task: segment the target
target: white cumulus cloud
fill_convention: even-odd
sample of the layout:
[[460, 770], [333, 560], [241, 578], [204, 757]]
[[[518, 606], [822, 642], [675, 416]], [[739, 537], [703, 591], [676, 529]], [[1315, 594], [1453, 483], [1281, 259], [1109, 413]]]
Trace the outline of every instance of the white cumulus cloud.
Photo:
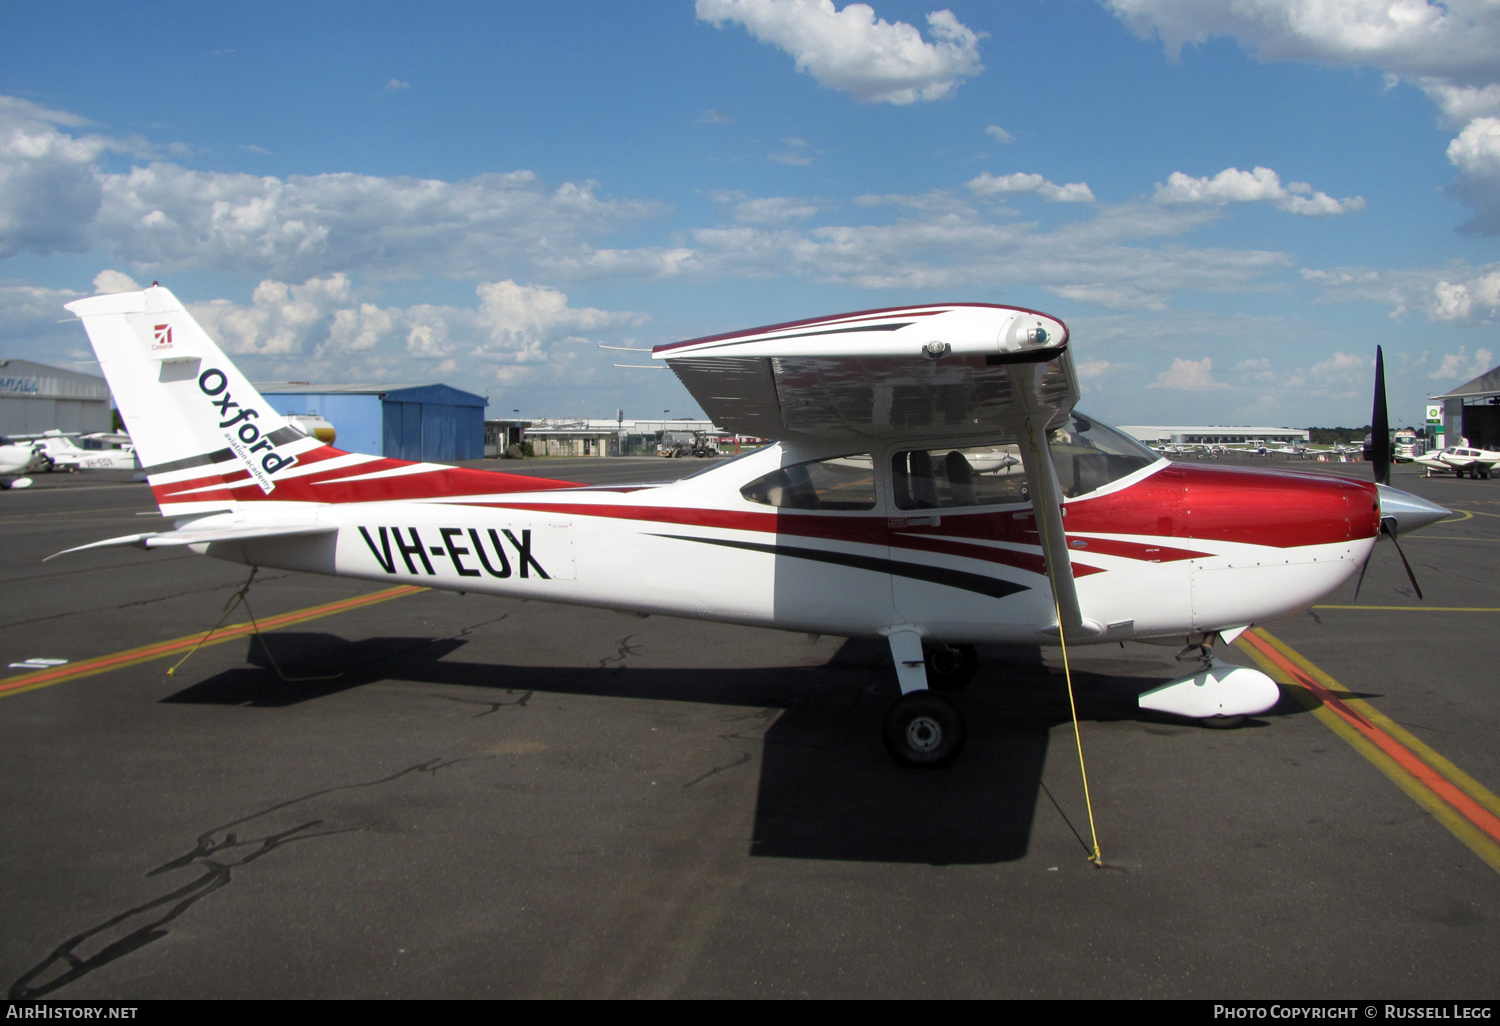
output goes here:
[[[1302, 61], [1335, 66], [1369, 66], [1385, 71], [1391, 82], [1406, 80], [1419, 87], [1438, 105], [1446, 121], [1458, 127], [1500, 114], [1500, 4], [1493, 0], [1101, 0], [1141, 38], [1158, 37], [1174, 59], [1184, 45], [1199, 44], [1213, 37], [1232, 37], [1263, 61]], [[1482, 234], [1500, 234], [1500, 177], [1461, 172], [1450, 193], [1477, 211], [1465, 228]]]
[[1471, 121], [1450, 144], [1447, 150], [1447, 158], [1458, 170], [1458, 176], [1449, 191], [1475, 209], [1475, 217], [1463, 227], [1468, 230], [1487, 235], [1500, 234], [1500, 117], [1478, 117]]
[[991, 196], [1023, 192], [1035, 192], [1044, 199], [1055, 202], [1094, 202], [1095, 198], [1089, 186], [1082, 182], [1057, 185], [1034, 173], [1017, 173], [999, 176], [983, 173], [967, 183], [969, 189], [978, 195]]
[[587, 340], [585, 333], [645, 322], [643, 314], [571, 306], [565, 293], [551, 287], [520, 284], [510, 280], [482, 282], [476, 286], [477, 305], [471, 308], [423, 304], [405, 308], [380, 306], [358, 290], [346, 275], [337, 274], [293, 284], [267, 278], [255, 288], [249, 305], [222, 300], [188, 304], [190, 310], [227, 351], [242, 357], [264, 357], [279, 365], [308, 367], [296, 376], [308, 380], [310, 374], [365, 375], [405, 378], [426, 377], [432, 368], [419, 362], [463, 355], [465, 369], [475, 375], [508, 377], [515, 366], [549, 363], [563, 345]]
[[1248, 172], [1229, 167], [1213, 177], [1193, 177], [1180, 172], [1173, 172], [1166, 183], [1157, 185], [1154, 199], [1161, 204], [1205, 204], [1220, 205], [1233, 202], [1267, 202], [1286, 212], [1311, 216], [1340, 214], [1364, 208], [1364, 200], [1360, 197], [1337, 200], [1303, 182], [1293, 182], [1283, 185], [1278, 174], [1270, 168], [1258, 167]]
[[1379, 271], [1368, 268], [1303, 269], [1300, 274], [1306, 282], [1322, 288], [1326, 299], [1370, 301], [1389, 305], [1392, 318], [1402, 318], [1415, 308], [1432, 321], [1463, 322], [1492, 320], [1500, 315], [1500, 262], [1473, 268], [1460, 264], [1438, 269], [1411, 269]]
[[1189, 391], [1199, 391], [1223, 389], [1229, 386], [1212, 379], [1212, 360], [1208, 357], [1198, 360], [1190, 360], [1180, 357], [1174, 359], [1171, 367], [1161, 373], [1149, 387]]
[[1445, 355], [1436, 370], [1428, 375], [1430, 379], [1452, 381], [1458, 383], [1463, 383], [1486, 372], [1494, 367], [1494, 356], [1490, 350], [1481, 348], [1476, 350], [1472, 357], [1468, 353], [1466, 347], [1461, 346], [1458, 353]]
[[1142, 38], [1157, 36], [1174, 57], [1184, 45], [1202, 43], [1213, 37], [1233, 37], [1263, 61], [1297, 61], [1375, 67], [1405, 76], [1429, 76], [1463, 84], [1493, 80], [1500, 71], [1500, 6], [1488, 0], [1183, 0], [1104, 0], [1105, 5]]
[[111, 269], [107, 269], [100, 272], [92, 281], [97, 294], [109, 294], [139, 291], [141, 287], [135, 280], [125, 273]]
[[932, 11], [926, 19], [933, 42], [924, 40], [919, 29], [904, 22], [891, 23], [877, 17], [871, 6], [853, 2], [839, 11], [831, 0], [696, 0], [696, 17], [721, 28], [725, 22], [739, 22], [756, 38], [774, 45], [793, 57], [798, 70], [810, 74], [820, 85], [848, 93], [861, 102], [885, 102], [900, 105], [943, 98], [964, 79], [982, 72], [978, 48], [979, 34], [960, 23], [949, 10]]

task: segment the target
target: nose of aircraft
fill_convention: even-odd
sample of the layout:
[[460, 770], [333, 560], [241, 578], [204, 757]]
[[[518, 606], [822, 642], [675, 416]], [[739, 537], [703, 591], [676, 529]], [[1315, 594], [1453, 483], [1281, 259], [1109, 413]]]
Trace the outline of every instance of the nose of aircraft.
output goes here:
[[1381, 520], [1393, 522], [1392, 530], [1397, 535], [1413, 531], [1452, 516], [1452, 511], [1408, 492], [1383, 484], [1378, 484]]

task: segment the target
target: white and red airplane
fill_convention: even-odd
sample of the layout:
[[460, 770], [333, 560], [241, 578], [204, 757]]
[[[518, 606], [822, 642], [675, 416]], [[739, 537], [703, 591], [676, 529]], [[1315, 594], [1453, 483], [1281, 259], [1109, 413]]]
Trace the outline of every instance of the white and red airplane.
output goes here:
[[[902, 695], [886, 718], [885, 742], [898, 763], [945, 765], [964, 744], [963, 716], [934, 686], [963, 682], [976, 666], [973, 644], [1144, 641], [1192, 647], [1205, 658], [1200, 670], [1140, 696], [1140, 706], [1221, 724], [1264, 711], [1279, 699], [1275, 683], [1256, 670], [1215, 663], [1207, 647], [1254, 625], [1304, 609], [1360, 571], [1382, 530], [1410, 530], [1449, 512], [1401, 491], [1337, 477], [1170, 463], [1135, 441], [1072, 410], [1079, 391], [1064, 323], [1035, 311], [983, 304], [941, 304], [859, 312], [686, 341], [655, 348], [717, 425], [739, 434], [778, 438], [779, 442], [668, 485], [589, 487], [519, 475], [347, 453], [306, 435], [274, 411], [165, 287], [69, 303], [82, 320], [160, 506], [176, 527], [83, 545], [179, 546], [244, 564], [888, 641]], [[997, 472], [1001, 454], [1014, 454], [1022, 472]]]

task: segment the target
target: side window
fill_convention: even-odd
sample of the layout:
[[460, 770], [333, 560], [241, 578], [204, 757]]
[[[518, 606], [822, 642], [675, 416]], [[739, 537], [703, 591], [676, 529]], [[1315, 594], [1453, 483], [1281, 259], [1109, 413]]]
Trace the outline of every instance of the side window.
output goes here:
[[744, 486], [741, 495], [749, 501], [779, 508], [795, 509], [848, 511], [871, 510], [875, 505], [874, 460], [868, 453], [802, 463], [778, 469]]
[[894, 501], [897, 508], [905, 510], [958, 507], [973, 505], [1022, 503], [1029, 500], [1023, 469], [1017, 446], [1012, 444], [953, 449], [910, 450], [896, 453], [892, 460]]

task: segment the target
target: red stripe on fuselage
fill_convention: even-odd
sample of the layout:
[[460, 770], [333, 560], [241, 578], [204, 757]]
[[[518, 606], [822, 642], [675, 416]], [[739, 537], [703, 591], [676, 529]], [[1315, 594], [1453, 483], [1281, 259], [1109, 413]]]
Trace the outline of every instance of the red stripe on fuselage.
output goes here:
[[[1340, 478], [1248, 469], [1173, 465], [1117, 492], [1066, 502], [1066, 526], [1070, 541], [1083, 542], [1083, 551], [1149, 562], [1167, 562], [1210, 557], [1212, 553], [1164, 542], [1169, 539], [1233, 542], [1282, 549], [1371, 538], [1378, 532], [1378, 494], [1372, 484]], [[1034, 519], [1028, 511], [961, 514], [938, 511], [940, 524], [901, 526], [897, 537], [883, 516], [819, 516], [785, 512], [757, 512], [656, 506], [521, 502], [492, 504], [498, 507], [801, 536], [940, 551], [1020, 565], [1017, 561], [982, 555], [964, 541], [993, 541], [1041, 547]], [[1144, 540], [1080, 538], [1085, 534], [1137, 535]], [[1098, 571], [1085, 567], [1078, 574]]]
[[[209, 501], [282, 501], [337, 504], [361, 502], [412, 500], [554, 490], [582, 487], [579, 483], [470, 468], [445, 467], [382, 478], [343, 482], [343, 478], [361, 476], [416, 466], [416, 462], [378, 458], [356, 464], [280, 481], [270, 495], [263, 494], [248, 473], [236, 463], [230, 472], [212, 473], [186, 481], [151, 486], [160, 504]], [[330, 446], [324, 446], [297, 455], [298, 465], [320, 462], [349, 454]]]

